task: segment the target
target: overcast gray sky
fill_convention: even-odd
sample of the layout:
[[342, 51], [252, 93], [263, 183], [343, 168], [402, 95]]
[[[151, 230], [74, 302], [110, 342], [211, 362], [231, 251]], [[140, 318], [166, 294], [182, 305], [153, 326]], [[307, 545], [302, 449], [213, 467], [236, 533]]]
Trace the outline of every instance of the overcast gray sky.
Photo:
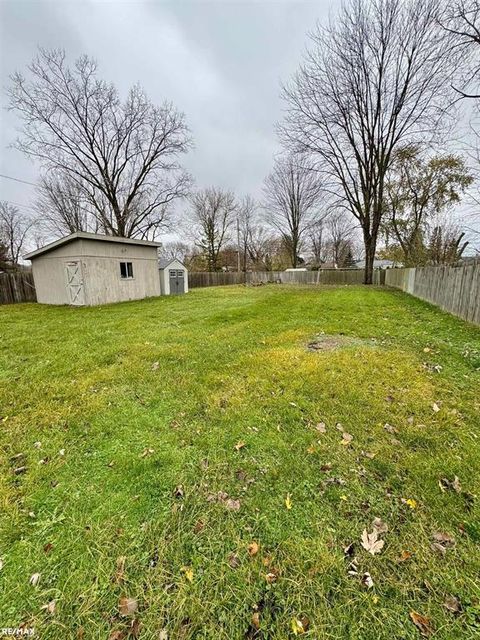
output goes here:
[[[8, 146], [14, 140], [19, 122], [16, 114], [5, 111], [6, 101], [4, 89], [12, 72], [25, 69], [34, 56], [38, 46], [65, 49], [71, 61], [85, 53], [98, 59], [100, 75], [114, 82], [124, 96], [132, 84], [139, 82], [155, 103], [170, 100], [185, 113], [195, 141], [195, 148], [183, 161], [193, 175], [198, 187], [217, 185], [232, 189], [240, 196], [245, 194], [260, 195], [263, 179], [271, 169], [274, 155], [279, 149], [275, 133], [275, 123], [283, 116], [279, 85], [297, 69], [308, 41], [307, 34], [318, 21], [325, 21], [330, 11], [338, 9], [341, 0], [207, 0], [128, 0], [0, 0], [0, 48], [2, 122], [0, 129], [0, 173], [31, 182], [38, 179], [38, 166]], [[34, 188], [27, 185], [0, 177], [0, 199], [16, 203], [27, 211], [34, 198]], [[480, 222], [470, 217], [477, 217], [477, 207], [468, 217], [468, 224], [480, 230]], [[480, 246], [480, 233], [469, 235], [473, 245]]]
[[[6, 106], [5, 87], [12, 71], [25, 69], [35, 54], [37, 46], [64, 48], [71, 60], [85, 53], [97, 59], [100, 73], [105, 79], [113, 81], [124, 96], [132, 84], [139, 82], [154, 102], [170, 100], [185, 113], [195, 141], [195, 148], [185, 159], [185, 165], [192, 173], [198, 186], [217, 185], [233, 189], [237, 194], [259, 194], [264, 177], [271, 169], [273, 156], [278, 150], [274, 124], [281, 116], [280, 85], [298, 66], [307, 41], [307, 34], [317, 20], [325, 20], [331, 7], [338, 6], [339, 0], [298, 1], [294, 0], [232, 2], [228, 0], [127, 1], [73, 0], [1, 0], [1, 62], [2, 108]], [[33, 182], [38, 178], [38, 167], [8, 146], [14, 139], [19, 122], [16, 115], [2, 110], [0, 173]], [[34, 195], [33, 188], [0, 177], [0, 197], [28, 207]]]

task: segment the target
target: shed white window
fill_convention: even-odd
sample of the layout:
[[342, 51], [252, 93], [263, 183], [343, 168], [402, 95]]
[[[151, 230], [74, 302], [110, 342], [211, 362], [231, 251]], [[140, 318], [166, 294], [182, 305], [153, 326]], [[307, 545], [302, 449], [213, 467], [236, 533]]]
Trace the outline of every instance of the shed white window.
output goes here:
[[133, 266], [132, 262], [120, 262], [120, 277], [123, 279], [130, 279], [134, 277], [133, 274]]

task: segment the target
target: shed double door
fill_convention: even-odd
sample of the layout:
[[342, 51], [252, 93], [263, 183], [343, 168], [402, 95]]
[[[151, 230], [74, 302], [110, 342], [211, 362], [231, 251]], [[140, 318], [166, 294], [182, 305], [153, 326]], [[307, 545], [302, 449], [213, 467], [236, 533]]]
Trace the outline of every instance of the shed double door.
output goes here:
[[169, 269], [169, 278], [170, 294], [173, 295], [183, 294], [185, 292], [184, 275], [184, 270]]
[[84, 286], [81, 262], [79, 261], [72, 261], [65, 264], [66, 283], [68, 296], [70, 304], [78, 306], [85, 305]]

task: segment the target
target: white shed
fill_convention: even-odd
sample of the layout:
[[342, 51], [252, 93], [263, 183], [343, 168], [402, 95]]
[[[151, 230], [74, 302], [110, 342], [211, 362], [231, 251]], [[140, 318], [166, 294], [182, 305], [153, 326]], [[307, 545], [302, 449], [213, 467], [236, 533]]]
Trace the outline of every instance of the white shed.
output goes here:
[[79, 306], [96, 305], [161, 295], [158, 268], [158, 243], [135, 239], [81, 232], [77, 232], [47, 245], [26, 255], [25, 258], [31, 260], [34, 280], [38, 302], [50, 304], [67, 304]]
[[188, 270], [182, 262], [175, 258], [169, 259], [160, 260], [159, 265], [161, 292], [162, 295], [176, 295], [186, 293], [188, 292]]

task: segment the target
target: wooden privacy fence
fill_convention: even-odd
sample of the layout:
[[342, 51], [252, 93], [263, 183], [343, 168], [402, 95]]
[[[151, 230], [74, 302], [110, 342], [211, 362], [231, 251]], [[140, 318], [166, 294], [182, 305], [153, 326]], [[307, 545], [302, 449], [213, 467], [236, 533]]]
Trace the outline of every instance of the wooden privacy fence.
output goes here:
[[[274, 282], [285, 284], [363, 284], [364, 269], [328, 269], [316, 271], [294, 272], [281, 271], [263, 272], [203, 272], [189, 272], [189, 288], [242, 284], [254, 284]], [[378, 270], [374, 272], [374, 284], [384, 284], [385, 272]]]
[[5, 304], [23, 302], [36, 302], [36, 293], [32, 273], [28, 271], [0, 273], [0, 304]]
[[422, 267], [386, 270], [385, 285], [401, 289], [420, 299], [430, 302], [444, 310], [472, 323], [480, 324], [480, 261], [474, 264], [456, 267], [443, 266], [433, 267]]

